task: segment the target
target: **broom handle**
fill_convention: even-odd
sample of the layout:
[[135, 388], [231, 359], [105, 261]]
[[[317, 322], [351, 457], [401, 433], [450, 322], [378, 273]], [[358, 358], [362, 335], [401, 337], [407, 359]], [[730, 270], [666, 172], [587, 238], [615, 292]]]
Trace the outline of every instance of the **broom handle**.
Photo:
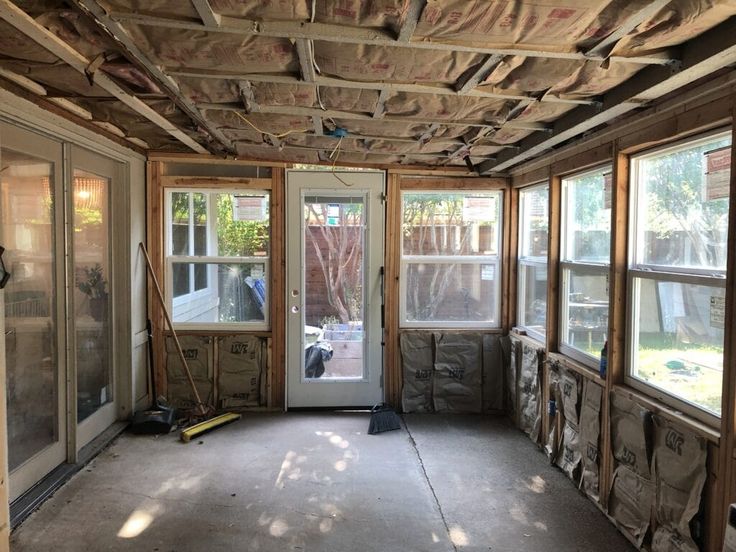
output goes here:
[[180, 342], [174, 328], [166, 306], [164, 298], [156, 276], [153, 271], [153, 267], [146, 248], [144, 244], [140, 241], [139, 247], [143, 253], [149, 273], [153, 282], [155, 290], [165, 317], [166, 322], [174, 340], [178, 355], [184, 369], [188, 381], [202, 415], [206, 415], [206, 411], [202, 402], [184, 355]]

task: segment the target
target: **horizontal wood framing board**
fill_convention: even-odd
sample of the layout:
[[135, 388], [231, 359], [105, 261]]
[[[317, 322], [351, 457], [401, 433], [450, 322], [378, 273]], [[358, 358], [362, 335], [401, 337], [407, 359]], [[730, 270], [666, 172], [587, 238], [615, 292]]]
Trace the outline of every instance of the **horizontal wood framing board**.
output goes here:
[[[251, 36], [260, 36], [277, 38], [306, 39], [349, 44], [362, 44], [389, 47], [441, 51], [469, 52], [482, 54], [580, 60], [590, 59], [603, 61], [603, 56], [587, 56], [582, 52], [559, 52], [535, 49], [509, 48], [489, 48], [458, 43], [433, 40], [399, 41], [389, 31], [375, 28], [362, 28], [333, 24], [296, 21], [257, 21], [231, 17], [221, 16], [219, 27], [209, 26], [193, 21], [114, 11], [111, 17], [117, 21], [125, 21], [145, 26], [168, 28]], [[614, 63], [620, 62], [653, 65], [669, 65], [674, 59], [665, 55], [624, 57], [612, 56], [606, 59]]]
[[413, 178], [407, 175], [400, 179], [400, 185], [401, 189], [429, 190], [436, 189], [467, 190], [478, 189], [506, 189], [509, 184], [509, 180], [502, 178], [486, 178], [482, 177], [472, 178]]
[[272, 178], [230, 177], [183, 176], [162, 176], [160, 180], [163, 187], [211, 188], [230, 188], [270, 190], [272, 186]]
[[553, 352], [548, 352], [547, 357], [550, 361], [557, 362], [563, 367], [569, 370], [577, 373], [589, 380], [593, 381], [602, 387], [605, 386], [605, 379], [601, 378], [598, 372], [568, 357], [561, 353]]

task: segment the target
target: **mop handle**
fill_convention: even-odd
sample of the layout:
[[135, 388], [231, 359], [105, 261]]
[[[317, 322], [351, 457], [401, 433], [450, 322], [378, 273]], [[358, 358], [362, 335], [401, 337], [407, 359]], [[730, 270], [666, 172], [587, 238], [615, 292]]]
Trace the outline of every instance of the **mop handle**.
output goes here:
[[206, 415], [206, 410], [202, 402], [189, 368], [177, 335], [175, 331], [164, 300], [162, 292], [155, 274], [146, 247], [141, 241], [139, 247], [143, 253], [149, 273], [153, 282], [155, 290], [165, 317], [166, 322], [174, 340], [178, 355], [184, 369], [188, 381], [202, 415]]

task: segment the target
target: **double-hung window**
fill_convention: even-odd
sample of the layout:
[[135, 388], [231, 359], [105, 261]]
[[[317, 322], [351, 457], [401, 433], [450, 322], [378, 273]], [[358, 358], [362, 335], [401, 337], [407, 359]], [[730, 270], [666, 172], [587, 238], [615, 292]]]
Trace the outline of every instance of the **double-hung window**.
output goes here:
[[529, 335], [541, 340], [545, 337], [547, 298], [547, 267], [548, 245], [549, 203], [549, 183], [545, 183], [522, 189], [519, 193], [519, 240], [518, 263], [518, 301], [517, 324], [526, 330]]
[[600, 352], [607, 339], [609, 303], [608, 281], [610, 258], [611, 205], [611, 168], [607, 167], [562, 179], [560, 322], [560, 351], [571, 357], [592, 367], [596, 367], [600, 357]]
[[265, 191], [252, 191], [171, 189], [166, 192], [166, 280], [167, 300], [174, 324], [180, 328], [209, 328], [236, 327], [246, 329], [266, 329], [268, 325], [268, 298], [267, 287], [269, 267], [269, 193]]
[[401, 322], [403, 327], [492, 328], [499, 327], [501, 269], [499, 252], [501, 241], [502, 191], [443, 191], [402, 191], [401, 306]]
[[724, 336], [724, 318], [730, 174], [730, 131], [690, 140], [633, 157], [631, 165], [631, 193], [628, 339], [628, 360], [627, 383], [657, 398], [706, 421], [715, 421], [721, 413]]

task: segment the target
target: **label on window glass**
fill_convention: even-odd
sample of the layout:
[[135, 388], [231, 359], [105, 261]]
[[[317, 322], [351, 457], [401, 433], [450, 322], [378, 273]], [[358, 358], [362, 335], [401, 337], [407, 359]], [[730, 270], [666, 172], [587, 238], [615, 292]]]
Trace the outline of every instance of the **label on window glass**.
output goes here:
[[725, 320], [725, 297], [721, 296], [710, 296], [710, 327], [723, 329]]
[[612, 208], [612, 173], [607, 173], [603, 175], [604, 183], [604, 209], [608, 209]]
[[267, 220], [267, 204], [265, 196], [235, 196], [233, 199], [233, 221], [262, 221]]
[[252, 267], [251, 266], [250, 275], [253, 279], [259, 279], [263, 278], [263, 268], [260, 264]]
[[463, 220], [466, 222], [486, 222], [495, 220], [495, 198], [487, 196], [465, 196], [463, 199]]
[[491, 281], [495, 279], [495, 265], [481, 265], [481, 280], [486, 280]]
[[731, 153], [730, 146], [704, 153], [706, 164], [706, 176], [705, 199], [710, 200], [725, 198], [729, 197], [730, 179]]
[[338, 226], [339, 224], [340, 208], [340, 204], [327, 204], [327, 226]]

